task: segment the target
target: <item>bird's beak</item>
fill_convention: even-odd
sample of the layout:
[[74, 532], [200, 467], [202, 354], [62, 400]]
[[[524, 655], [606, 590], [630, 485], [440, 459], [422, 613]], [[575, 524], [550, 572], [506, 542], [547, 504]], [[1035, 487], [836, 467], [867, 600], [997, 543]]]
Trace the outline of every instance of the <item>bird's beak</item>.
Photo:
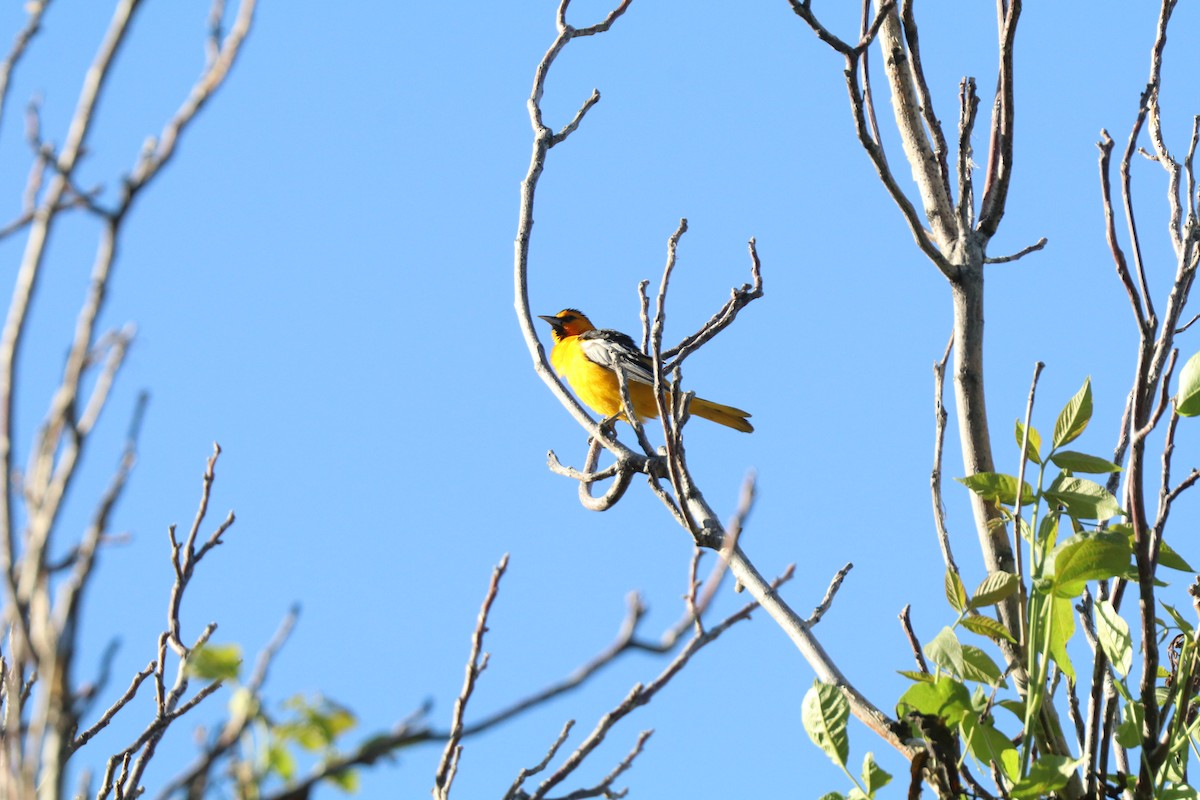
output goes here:
[[561, 320], [554, 316], [538, 315], [540, 318], [549, 324], [556, 330], [560, 329], [563, 326]]

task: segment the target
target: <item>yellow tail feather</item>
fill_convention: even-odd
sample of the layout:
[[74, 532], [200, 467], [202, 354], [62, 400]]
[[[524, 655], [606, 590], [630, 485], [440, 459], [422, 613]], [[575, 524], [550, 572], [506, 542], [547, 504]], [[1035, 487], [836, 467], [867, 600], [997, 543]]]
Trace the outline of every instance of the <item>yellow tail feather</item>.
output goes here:
[[752, 414], [737, 408], [698, 398], [693, 398], [690, 407], [690, 413], [694, 415], [743, 432], [753, 432], [753, 426], [747, 419]]

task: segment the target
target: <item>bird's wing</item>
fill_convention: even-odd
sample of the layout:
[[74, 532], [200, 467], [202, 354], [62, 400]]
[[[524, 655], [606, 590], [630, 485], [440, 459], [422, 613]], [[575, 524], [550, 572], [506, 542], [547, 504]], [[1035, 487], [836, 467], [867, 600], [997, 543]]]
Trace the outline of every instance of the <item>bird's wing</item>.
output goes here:
[[612, 370], [620, 369], [626, 376], [628, 380], [653, 385], [653, 370], [650, 358], [640, 351], [629, 335], [612, 330], [592, 330], [578, 335], [580, 345], [585, 356], [592, 362]]

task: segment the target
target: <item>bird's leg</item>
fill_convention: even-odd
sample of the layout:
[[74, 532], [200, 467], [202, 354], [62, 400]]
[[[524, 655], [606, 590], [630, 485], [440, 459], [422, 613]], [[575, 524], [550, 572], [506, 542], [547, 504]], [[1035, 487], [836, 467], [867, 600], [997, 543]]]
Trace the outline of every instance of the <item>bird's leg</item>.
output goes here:
[[[614, 414], [602, 420], [599, 424], [599, 428], [602, 434], [611, 439], [616, 440], [615, 423], [624, 416], [621, 411]], [[589, 442], [591, 441], [591, 437], [589, 437]]]

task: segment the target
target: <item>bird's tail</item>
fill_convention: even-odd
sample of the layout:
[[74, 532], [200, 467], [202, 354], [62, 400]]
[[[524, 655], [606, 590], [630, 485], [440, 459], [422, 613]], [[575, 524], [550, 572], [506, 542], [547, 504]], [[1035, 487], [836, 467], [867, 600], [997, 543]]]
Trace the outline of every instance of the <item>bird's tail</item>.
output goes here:
[[752, 415], [740, 409], [695, 397], [690, 404], [690, 413], [694, 415], [743, 432], [749, 433], [754, 430], [753, 425], [746, 419]]

